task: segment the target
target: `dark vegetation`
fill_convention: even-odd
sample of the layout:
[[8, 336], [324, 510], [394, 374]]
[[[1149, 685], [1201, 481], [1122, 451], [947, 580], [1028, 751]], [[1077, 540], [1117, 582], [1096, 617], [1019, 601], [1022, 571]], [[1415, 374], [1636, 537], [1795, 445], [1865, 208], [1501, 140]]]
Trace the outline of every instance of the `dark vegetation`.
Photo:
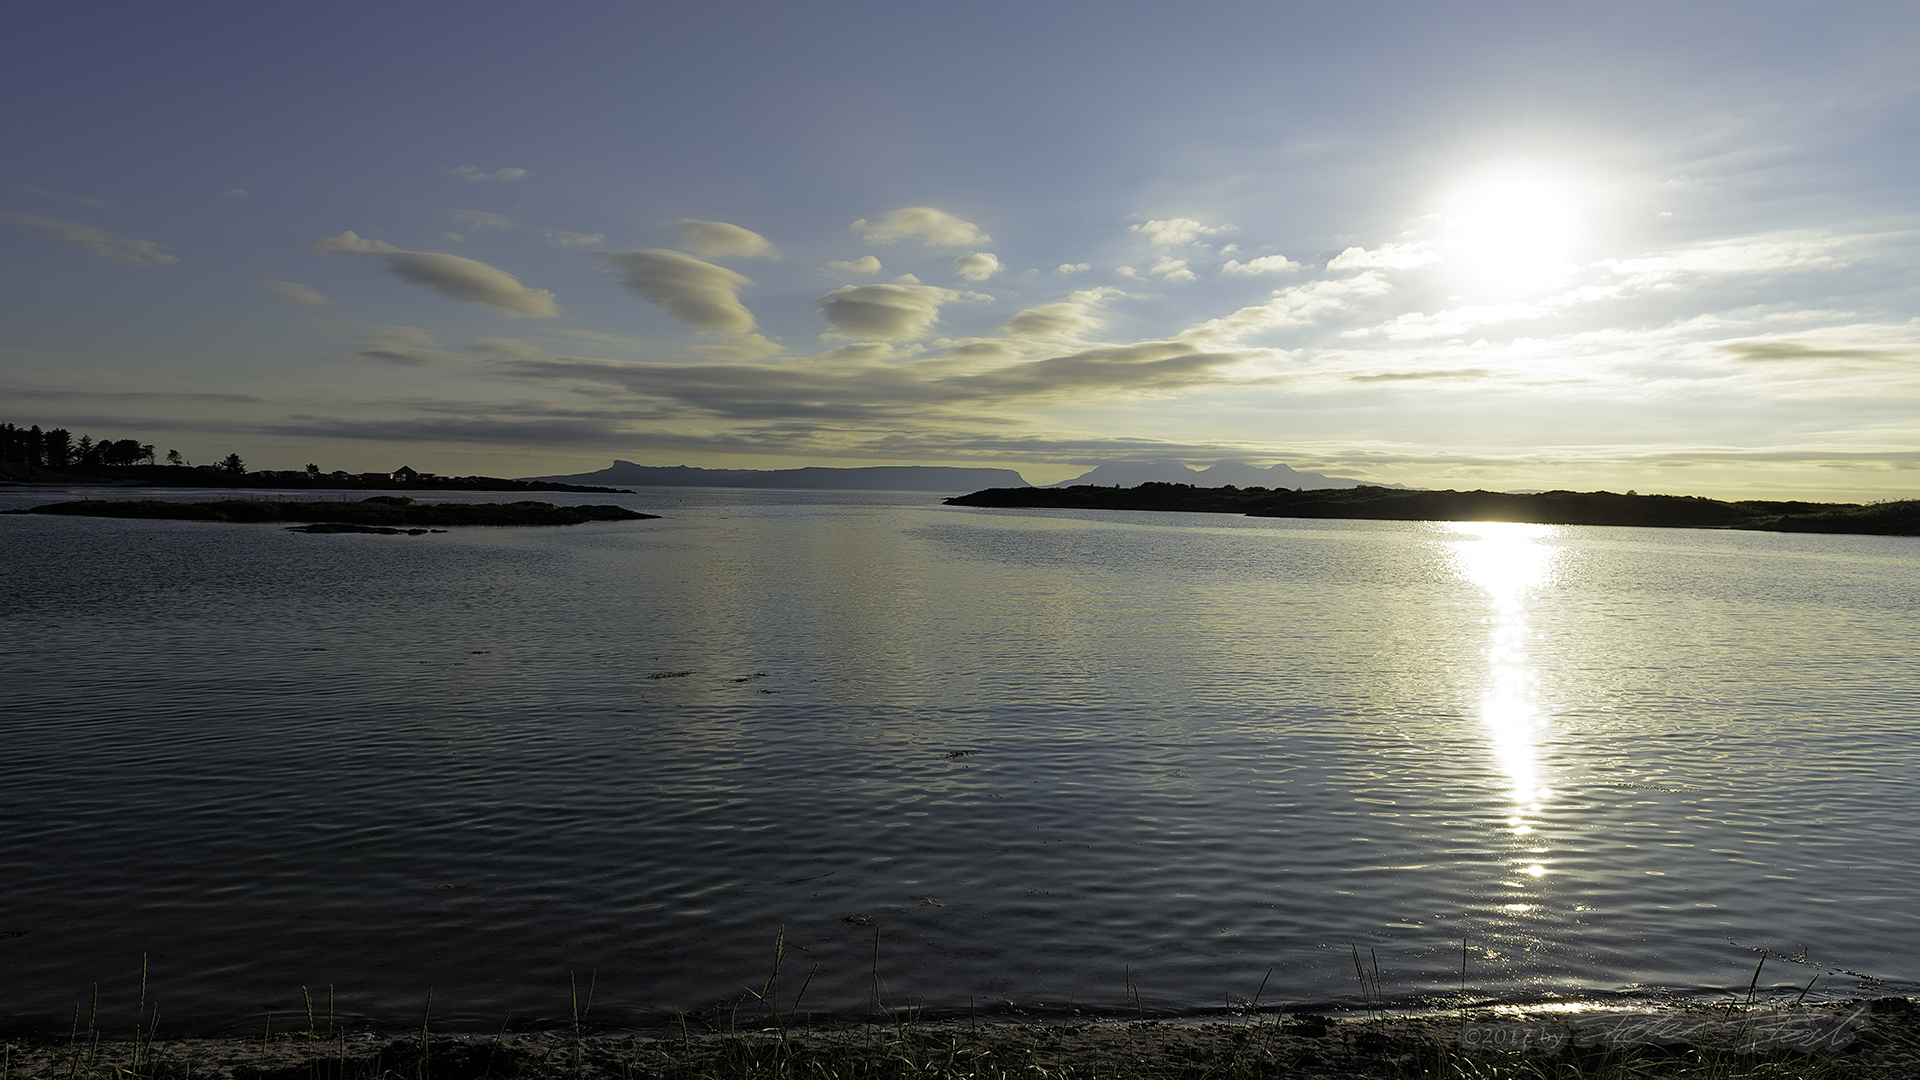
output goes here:
[[309, 528], [300, 531], [379, 531], [477, 525], [502, 526], [565, 525], [596, 521], [629, 521], [658, 517], [610, 505], [558, 506], [545, 502], [416, 504], [411, 498], [378, 496], [357, 502], [294, 502], [248, 499], [190, 503], [149, 500], [92, 500], [50, 504], [6, 513], [150, 519], [168, 519], [244, 523], [307, 522], [339, 527]]
[[75, 438], [69, 430], [62, 428], [43, 430], [36, 424], [24, 429], [5, 422], [0, 425], [0, 464], [54, 469], [115, 467], [154, 462], [154, 446], [131, 439], [95, 439], [85, 435]]
[[1096, 487], [989, 489], [945, 500], [951, 506], [1181, 511], [1243, 514], [1248, 516], [1380, 520], [1489, 521], [1559, 524], [1671, 527], [1920, 536], [1920, 499], [1858, 505], [1785, 501], [1721, 501], [1698, 497], [1557, 491], [1526, 495], [1483, 491], [1411, 491], [1373, 487], [1313, 490], [1212, 488], [1154, 482], [1129, 489]]
[[305, 1010], [276, 1023], [269, 1012], [257, 1038], [159, 1039], [159, 1004], [150, 997], [144, 971], [130, 1039], [98, 1027], [99, 987], [90, 1006], [76, 1003], [70, 1028], [6, 1037], [0, 1050], [0, 1080], [1209, 1080], [1654, 1080], [1905, 1080], [1920, 1068], [1920, 1012], [1906, 998], [1888, 997], [1804, 1006], [1759, 999], [1762, 958], [1742, 999], [1631, 1016], [1613, 1013], [1529, 1015], [1475, 1007], [1464, 984], [1455, 1006], [1394, 1017], [1380, 996], [1377, 963], [1370, 979], [1353, 950], [1366, 1004], [1365, 1018], [1338, 1019], [1245, 1000], [1195, 1024], [1149, 1020], [1128, 975], [1137, 1016], [1086, 1019], [1070, 1005], [1057, 1022], [982, 1020], [978, 1013], [931, 1021], [916, 1003], [896, 1000], [881, 977], [877, 945], [866, 1022], [820, 1023], [802, 1004], [819, 966], [782, 984], [783, 932], [770, 976], [709, 1018], [679, 1012], [675, 1030], [650, 1035], [607, 1029], [593, 1021], [594, 979], [571, 978], [571, 1017], [492, 1035], [434, 1033], [431, 991], [416, 1026], [377, 1025], [336, 1016], [332, 988], [322, 996], [302, 988]]
[[0, 485], [91, 485], [342, 490], [434, 490], [557, 491], [589, 493], [629, 493], [625, 489], [479, 476], [452, 477], [424, 476], [409, 472], [392, 474], [324, 471], [316, 464], [308, 464], [304, 470], [249, 471], [240, 455], [232, 452], [215, 464], [192, 465], [175, 449], [166, 451], [166, 465], [159, 464], [154, 446], [131, 439], [94, 439], [87, 435], [76, 438], [65, 428], [22, 427], [0, 423]]

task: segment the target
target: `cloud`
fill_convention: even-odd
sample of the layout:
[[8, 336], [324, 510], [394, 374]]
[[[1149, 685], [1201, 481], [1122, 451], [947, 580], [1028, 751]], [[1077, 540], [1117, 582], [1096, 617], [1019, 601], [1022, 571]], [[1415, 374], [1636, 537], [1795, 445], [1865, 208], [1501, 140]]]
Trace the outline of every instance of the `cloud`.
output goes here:
[[756, 328], [754, 316], [739, 301], [736, 290], [753, 283], [738, 273], [679, 252], [660, 249], [598, 254], [599, 258], [623, 272], [622, 282], [628, 289], [682, 321], [701, 330], [743, 334]]
[[445, 169], [448, 174], [470, 182], [478, 183], [491, 181], [508, 182], [520, 180], [528, 174], [528, 170], [517, 167], [500, 168], [492, 172], [485, 171], [475, 166], [468, 165]]
[[1148, 272], [1161, 276], [1163, 280], [1171, 282], [1188, 282], [1196, 280], [1196, 276], [1188, 267], [1186, 260], [1162, 256]]
[[722, 362], [749, 361], [779, 354], [783, 351], [780, 345], [758, 334], [737, 334], [723, 342], [693, 346], [693, 351], [711, 361]]
[[67, 194], [48, 190], [31, 185], [19, 184], [14, 186], [15, 190], [28, 192], [38, 195], [91, 208], [103, 208], [109, 205], [106, 201], [92, 197]]
[[1090, 263], [1082, 262], [1080, 263], [1062, 263], [1055, 272], [1062, 275], [1072, 275], [1082, 273], [1092, 268]]
[[225, 197], [232, 199], [245, 199], [249, 197], [249, 193], [246, 189], [237, 187], [227, 190], [224, 194]]
[[1299, 271], [1303, 264], [1292, 261], [1281, 255], [1270, 255], [1249, 260], [1245, 262], [1230, 260], [1220, 268], [1219, 273], [1226, 275], [1248, 276]]
[[730, 256], [751, 257], [774, 257], [776, 253], [772, 244], [763, 236], [750, 230], [728, 223], [681, 219], [674, 223], [680, 230], [680, 247], [697, 255], [709, 258]]
[[986, 252], [975, 252], [955, 259], [952, 265], [956, 273], [961, 277], [970, 281], [984, 281], [1001, 270], [1002, 266], [996, 255]]
[[[526, 230], [532, 227], [516, 223], [499, 213], [460, 209], [454, 209], [449, 212], [454, 219], [472, 231], [483, 232], [493, 231]], [[549, 243], [563, 247], [576, 247], [597, 245], [605, 242], [604, 234], [589, 234], [553, 229], [539, 229], [543, 236]], [[457, 242], [464, 242], [466, 237], [458, 232], [442, 233], [444, 238]]]
[[949, 247], [980, 246], [991, 242], [991, 238], [972, 223], [931, 207], [910, 207], [888, 211], [871, 222], [864, 218], [854, 221], [850, 227], [870, 243], [890, 244], [900, 240], [920, 239], [926, 247]]
[[1527, 303], [1465, 306], [1433, 313], [1415, 312], [1404, 313], [1390, 322], [1378, 327], [1347, 332], [1345, 336], [1365, 336], [1376, 333], [1392, 340], [1424, 340], [1459, 337], [1482, 326], [1540, 318], [1550, 313], [1547, 309]]
[[1727, 342], [1716, 345], [1716, 350], [1741, 361], [1759, 363], [1797, 362], [1801, 363], [1836, 362], [1842, 365], [1858, 364], [1911, 363], [1920, 352], [1920, 346], [1910, 345], [1902, 347], [1847, 346], [1811, 343], [1787, 339], [1772, 338]]
[[470, 210], [455, 209], [450, 211], [451, 216], [458, 222], [475, 231], [502, 231], [521, 227], [504, 216], [496, 213]]
[[482, 262], [448, 254], [407, 251], [388, 254], [389, 271], [410, 283], [426, 287], [452, 299], [489, 308], [511, 317], [553, 317], [559, 314], [551, 291], [525, 288], [513, 275]]
[[845, 286], [816, 299], [816, 305], [834, 331], [847, 336], [878, 340], [901, 340], [924, 336], [936, 321], [942, 304], [959, 299], [960, 294], [950, 290], [924, 285], [875, 284], [864, 286]]
[[831, 261], [826, 264], [828, 268], [844, 272], [865, 275], [875, 275], [881, 272], [882, 264], [875, 256], [867, 255], [857, 260], [849, 261]]
[[1125, 398], [1164, 393], [1227, 381], [1220, 370], [1238, 364], [1245, 358], [1239, 352], [1208, 352], [1183, 342], [1151, 341], [1124, 345], [1098, 346], [1062, 355], [1013, 364], [951, 381], [951, 389], [968, 396], [1002, 399], [1060, 400], [1088, 397]]
[[603, 244], [606, 240], [604, 233], [586, 234], [559, 230], [541, 230], [549, 243], [563, 247], [577, 247]]
[[532, 343], [521, 339], [505, 338], [483, 338], [477, 340], [469, 346], [470, 351], [496, 360], [534, 358], [542, 354], [540, 348]]
[[1204, 225], [1198, 221], [1186, 218], [1175, 218], [1162, 220], [1153, 220], [1128, 226], [1129, 231], [1143, 234], [1153, 244], [1164, 247], [1186, 246], [1200, 243], [1201, 237], [1210, 236], [1233, 230], [1235, 226], [1212, 227]]
[[1348, 376], [1349, 381], [1362, 383], [1424, 381], [1474, 381], [1492, 377], [1493, 373], [1485, 369], [1466, 369], [1390, 372]]
[[448, 254], [408, 251], [348, 231], [314, 242], [313, 249], [318, 252], [380, 255], [388, 262], [388, 271], [407, 281], [433, 290], [452, 299], [483, 306], [510, 317], [551, 317], [559, 314], [552, 292], [526, 288], [512, 275], [482, 262]]
[[259, 283], [268, 291], [281, 298], [296, 303], [314, 306], [326, 306], [330, 304], [328, 298], [310, 287], [296, 283], [272, 280], [264, 280]]
[[0, 220], [39, 231], [45, 239], [75, 247], [86, 253], [102, 260], [128, 266], [155, 266], [179, 263], [180, 259], [166, 253], [164, 246], [153, 242], [120, 237], [90, 225], [26, 215], [0, 213]]
[[1359, 247], [1349, 247], [1327, 264], [1329, 270], [1366, 269], [1410, 269], [1424, 267], [1440, 261], [1441, 255], [1420, 245], [1387, 243], [1372, 251]]
[[977, 437], [983, 426], [1013, 423], [990, 410], [1027, 403], [1042, 404], [1159, 396], [1189, 388], [1240, 381], [1230, 371], [1246, 358], [1240, 352], [1212, 352], [1179, 342], [1156, 341], [1122, 345], [1082, 346], [1063, 353], [982, 368], [876, 342], [857, 342], [816, 356], [777, 364], [634, 362], [560, 356], [504, 363], [497, 371], [531, 381], [585, 384], [596, 389], [586, 392], [599, 406], [658, 421], [680, 421], [708, 428], [714, 418], [765, 425], [762, 433], [785, 432], [788, 445], [825, 434], [841, 439], [851, 425], [876, 424], [900, 434], [903, 425], [920, 433], [943, 423]]
[[1837, 268], [1849, 265], [1832, 251], [1849, 243], [1851, 238], [1789, 236], [1776, 238], [1746, 237], [1706, 243], [1689, 248], [1630, 259], [1608, 259], [1593, 263], [1594, 267], [1625, 279], [1628, 287], [1656, 287], [1682, 276], [1711, 277], [1784, 270]]
[[323, 238], [314, 242], [311, 246], [312, 250], [324, 254], [336, 253], [379, 254], [397, 253], [402, 250], [385, 242], [363, 238], [350, 230], [336, 236]]
[[1178, 335], [1181, 341], [1234, 340], [1259, 331], [1310, 325], [1329, 315], [1350, 309], [1356, 299], [1384, 295], [1391, 288], [1378, 271], [1369, 270], [1349, 278], [1319, 280], [1276, 290], [1272, 298], [1264, 303], [1243, 308], [1229, 315], [1209, 320]]
[[388, 326], [375, 329], [361, 344], [355, 355], [395, 364], [414, 365], [469, 362], [467, 357], [440, 349], [430, 332], [417, 328], [406, 326]]
[[1095, 303], [1119, 291], [1109, 288], [1075, 291], [1066, 301], [1026, 309], [1018, 313], [1001, 326], [1004, 332], [1022, 337], [1043, 338], [1075, 338], [1084, 336], [1100, 329], [1103, 323], [1093, 312]]

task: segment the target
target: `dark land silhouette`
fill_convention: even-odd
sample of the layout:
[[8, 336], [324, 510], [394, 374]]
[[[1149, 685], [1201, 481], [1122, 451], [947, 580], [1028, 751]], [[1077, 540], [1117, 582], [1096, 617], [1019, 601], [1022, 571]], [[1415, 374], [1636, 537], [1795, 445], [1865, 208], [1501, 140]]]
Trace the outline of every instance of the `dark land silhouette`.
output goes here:
[[243, 499], [191, 503], [150, 500], [91, 500], [50, 504], [6, 513], [150, 519], [165, 519], [243, 523], [301, 522], [326, 526], [299, 530], [316, 532], [421, 530], [449, 526], [510, 526], [567, 525], [598, 521], [626, 521], [659, 517], [610, 505], [558, 506], [545, 502], [417, 504], [410, 498], [379, 496], [356, 502], [295, 502]]
[[529, 478], [538, 482], [620, 484], [638, 486], [791, 489], [959, 491], [978, 488], [984, 485], [1024, 486], [1026, 482], [1015, 470], [994, 468], [969, 468], [938, 466], [883, 466], [848, 468], [813, 466], [782, 470], [708, 469], [685, 466], [666, 467], [646, 466], [616, 459], [611, 467], [590, 473]]
[[293, 471], [272, 473], [231, 471], [223, 468], [162, 465], [83, 466], [50, 466], [0, 462], [0, 486], [72, 486], [85, 485], [227, 489], [318, 490], [457, 490], [514, 492], [631, 493], [627, 489], [479, 476], [441, 477], [413, 480], [380, 478], [381, 474], [310, 474]]
[[1561, 491], [1527, 494], [1480, 491], [1408, 491], [1365, 486], [1340, 489], [1300, 490], [1222, 487], [1202, 488], [1184, 484], [1148, 483], [1131, 488], [1093, 487], [988, 489], [944, 500], [951, 506], [1205, 512], [1264, 517], [1383, 520], [1487, 521], [1551, 524], [1701, 528], [1913, 536], [1920, 535], [1920, 500], [1854, 504], [1762, 500], [1729, 502], [1698, 497]]

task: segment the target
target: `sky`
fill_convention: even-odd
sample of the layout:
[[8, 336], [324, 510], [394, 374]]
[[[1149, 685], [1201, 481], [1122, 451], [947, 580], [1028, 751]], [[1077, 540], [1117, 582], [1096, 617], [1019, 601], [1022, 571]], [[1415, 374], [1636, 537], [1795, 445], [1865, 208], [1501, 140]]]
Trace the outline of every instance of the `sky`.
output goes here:
[[1112, 460], [1251, 461], [1422, 487], [1604, 490], [1854, 500], [1920, 497], [1920, 7], [1903, 3], [969, 3], [346, 3], [38, 4], [14, 10], [0, 59], [0, 420], [153, 443], [204, 463], [238, 452], [253, 468], [397, 469], [510, 476], [580, 473], [623, 460], [719, 469], [920, 464], [1007, 467], [1045, 484]]

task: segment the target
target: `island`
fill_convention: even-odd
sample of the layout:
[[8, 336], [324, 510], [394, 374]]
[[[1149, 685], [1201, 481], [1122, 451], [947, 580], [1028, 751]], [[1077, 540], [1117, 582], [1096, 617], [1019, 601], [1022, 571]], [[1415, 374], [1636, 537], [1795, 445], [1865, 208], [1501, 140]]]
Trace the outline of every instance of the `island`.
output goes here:
[[598, 522], [654, 519], [658, 516], [611, 505], [558, 506], [544, 502], [420, 504], [408, 497], [378, 496], [354, 502], [340, 501], [299, 502], [255, 499], [234, 499], [211, 502], [173, 502], [157, 500], [89, 500], [49, 504], [5, 513], [249, 523], [301, 522], [297, 532], [337, 532], [420, 533], [449, 526], [551, 526]]
[[1203, 488], [1187, 484], [1149, 482], [1130, 488], [1079, 486], [1063, 488], [992, 488], [943, 500], [949, 505], [970, 507], [1209, 512], [1250, 516], [1333, 519], [1515, 522], [1549, 524], [1702, 528], [1911, 536], [1920, 535], [1920, 500], [1854, 504], [1754, 500], [1729, 502], [1698, 497], [1628, 493], [1555, 491], [1525, 494], [1482, 491], [1419, 491], [1366, 486], [1338, 489], [1301, 490], [1227, 487]]

